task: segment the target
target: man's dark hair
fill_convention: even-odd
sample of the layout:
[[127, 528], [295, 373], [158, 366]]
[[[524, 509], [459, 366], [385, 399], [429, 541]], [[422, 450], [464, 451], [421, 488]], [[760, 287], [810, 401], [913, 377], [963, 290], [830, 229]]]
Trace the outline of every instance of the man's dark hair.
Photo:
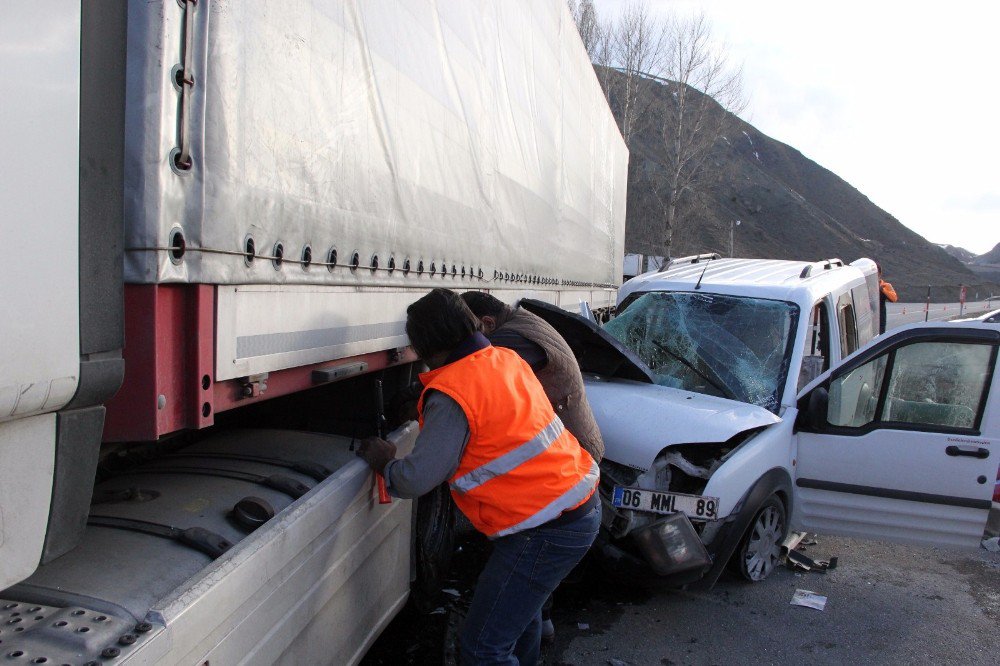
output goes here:
[[436, 288], [410, 305], [407, 309], [406, 331], [413, 349], [424, 360], [438, 353], [451, 351], [467, 338], [481, 329], [478, 320], [465, 303], [455, 292], [441, 288]]
[[498, 320], [510, 310], [509, 306], [490, 294], [478, 291], [467, 291], [460, 295], [462, 299], [476, 317], [491, 316]]

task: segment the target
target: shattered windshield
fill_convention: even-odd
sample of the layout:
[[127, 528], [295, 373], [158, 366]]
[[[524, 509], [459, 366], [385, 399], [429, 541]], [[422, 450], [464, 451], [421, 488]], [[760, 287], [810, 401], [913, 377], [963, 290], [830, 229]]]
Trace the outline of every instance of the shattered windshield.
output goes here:
[[798, 307], [792, 303], [754, 298], [713, 294], [670, 292], [647, 292], [631, 302], [617, 317], [605, 325], [605, 330], [635, 352], [654, 373], [658, 384], [750, 403], [777, 412], [781, 399], [798, 318]]

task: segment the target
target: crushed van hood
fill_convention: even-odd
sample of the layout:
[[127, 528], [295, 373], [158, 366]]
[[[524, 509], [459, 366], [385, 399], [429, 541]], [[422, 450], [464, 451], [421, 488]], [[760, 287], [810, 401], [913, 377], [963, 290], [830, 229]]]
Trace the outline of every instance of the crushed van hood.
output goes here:
[[593, 322], [578, 315], [551, 304], [531, 299], [520, 299], [519, 306], [546, 321], [564, 338], [576, 357], [581, 369], [585, 373], [592, 373], [606, 377], [613, 377], [648, 383], [654, 383], [653, 373], [637, 355]]
[[648, 470], [661, 450], [670, 445], [700, 443], [722, 443], [742, 432], [780, 422], [780, 417], [761, 407], [736, 401], [650, 384], [584, 375], [587, 396], [604, 439], [607, 459], [642, 470]]

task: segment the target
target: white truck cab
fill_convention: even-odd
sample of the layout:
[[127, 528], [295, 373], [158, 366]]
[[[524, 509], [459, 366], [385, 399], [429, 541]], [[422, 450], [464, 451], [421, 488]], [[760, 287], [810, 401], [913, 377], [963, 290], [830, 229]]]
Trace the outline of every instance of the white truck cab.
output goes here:
[[[982, 322], [908, 327], [877, 338], [877, 272], [871, 260], [807, 262], [731, 259], [703, 255], [675, 261], [665, 271], [639, 276], [622, 286], [617, 316], [602, 329], [564, 322], [568, 316], [540, 306], [535, 309], [568, 338], [580, 357], [590, 402], [606, 443], [601, 489], [605, 509], [603, 530], [595, 549], [612, 569], [629, 578], [658, 578], [668, 583], [714, 582], [728, 563], [750, 580], [763, 580], [779, 562], [781, 544], [790, 528], [938, 545], [974, 546], [979, 543], [990, 507], [1000, 404], [991, 390], [1000, 327]], [[608, 359], [616, 353], [624, 360], [617, 365]]]

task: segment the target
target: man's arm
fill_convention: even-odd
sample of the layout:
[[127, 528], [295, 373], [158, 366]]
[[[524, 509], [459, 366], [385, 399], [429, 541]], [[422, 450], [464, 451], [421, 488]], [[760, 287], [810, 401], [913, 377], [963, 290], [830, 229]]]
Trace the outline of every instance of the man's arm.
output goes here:
[[898, 297], [896, 292], [891, 284], [883, 280], [884, 281], [880, 281], [880, 288], [882, 292], [889, 301], [894, 302], [898, 302]]
[[470, 435], [468, 421], [461, 407], [449, 396], [438, 391], [431, 391], [425, 400], [423, 416], [424, 424], [410, 455], [400, 459], [390, 460], [382, 470], [390, 493], [401, 498], [414, 498], [425, 494], [453, 476], [457, 469]]

